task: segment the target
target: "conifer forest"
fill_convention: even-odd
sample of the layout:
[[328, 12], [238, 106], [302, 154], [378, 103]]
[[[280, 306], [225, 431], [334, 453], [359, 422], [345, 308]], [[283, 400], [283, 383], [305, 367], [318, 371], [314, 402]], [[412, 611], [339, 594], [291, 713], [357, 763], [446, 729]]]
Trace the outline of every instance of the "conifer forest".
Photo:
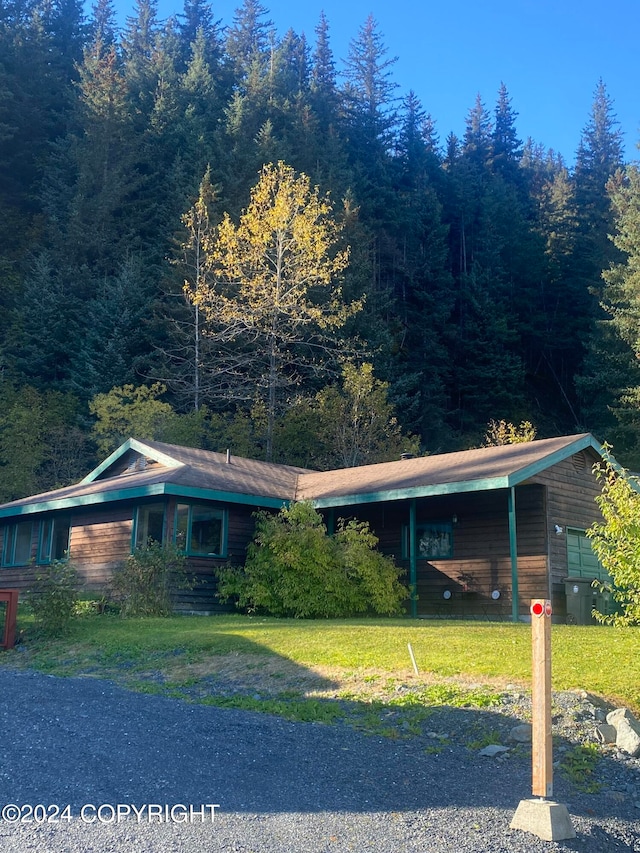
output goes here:
[[126, 23], [118, 27], [111, 0], [97, 0], [87, 16], [80, 0], [0, 0], [0, 501], [76, 482], [130, 434], [319, 469], [481, 446], [489, 422], [531, 423], [539, 437], [590, 431], [627, 467], [640, 467], [640, 177], [636, 164], [625, 162], [613, 95], [597, 80], [573, 165], [538, 140], [519, 138], [516, 112], [505, 84], [489, 105], [479, 96], [469, 107], [463, 136], [441, 135], [437, 120], [412, 92], [399, 98], [384, 37], [372, 16], [353, 35], [346, 60], [337, 62], [331, 47], [331, 23], [321, 14], [312, 41], [290, 30], [280, 38], [260, 0], [242, 0], [231, 21], [218, 21], [206, 0], [185, 0], [181, 13], [161, 22], [154, 0], [136, 0]]

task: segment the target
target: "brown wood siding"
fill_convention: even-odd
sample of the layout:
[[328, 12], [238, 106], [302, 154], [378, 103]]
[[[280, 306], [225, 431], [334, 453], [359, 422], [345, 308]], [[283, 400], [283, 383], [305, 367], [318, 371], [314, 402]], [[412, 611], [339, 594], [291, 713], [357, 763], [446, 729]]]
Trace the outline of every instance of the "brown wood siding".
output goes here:
[[[548, 549], [550, 560], [551, 593], [554, 605], [554, 612], [560, 620], [566, 613], [566, 600], [563, 580], [567, 575], [567, 546], [566, 533], [567, 527], [586, 530], [596, 521], [601, 520], [601, 514], [595, 500], [601, 489], [592, 471], [593, 465], [599, 458], [592, 449], [587, 450], [548, 469], [535, 477], [535, 481], [545, 485], [547, 489], [547, 511]], [[555, 524], [564, 528], [560, 535], [555, 533]]]
[[114, 568], [131, 553], [133, 521], [133, 505], [74, 514], [71, 521], [70, 555], [72, 560], [77, 567], [80, 578], [87, 591], [98, 591], [106, 585], [110, 579]]
[[[465, 615], [486, 617], [511, 615], [511, 570], [508, 515], [508, 497], [506, 491], [476, 492], [419, 499], [416, 504], [416, 523], [458, 520], [453, 526], [453, 558], [429, 561], [419, 558], [417, 565], [418, 599], [418, 613], [422, 615]], [[516, 488], [516, 517], [520, 614], [527, 614], [530, 598], [549, 596], [546, 505], [545, 488], [541, 483]], [[361, 505], [336, 514], [368, 521], [379, 540], [381, 551], [396, 556], [396, 562], [407, 572], [404, 579], [408, 581], [409, 561], [402, 558], [402, 528], [409, 525], [409, 501], [380, 505]], [[452, 597], [447, 604], [442, 597], [445, 588], [451, 589]], [[497, 603], [492, 600], [491, 592], [497, 589], [502, 593]]]
[[[76, 566], [84, 592], [98, 593], [106, 587], [116, 566], [131, 553], [134, 503], [127, 503], [115, 507], [84, 510], [71, 515], [70, 555]], [[254, 507], [228, 506], [221, 503], [215, 505], [227, 510], [227, 556], [220, 559], [190, 557], [188, 563], [189, 572], [197, 580], [193, 590], [180, 590], [175, 593], [176, 609], [182, 611], [203, 612], [230, 611], [234, 605], [223, 605], [217, 600], [214, 568], [227, 563], [243, 564], [247, 546], [253, 536], [255, 523], [253, 517]], [[25, 590], [31, 586], [38, 570], [36, 566], [0, 568], [0, 587]], [[165, 535], [170, 541], [174, 530], [176, 499], [171, 499], [165, 503]], [[36, 557], [40, 521], [45, 516], [38, 516], [34, 518], [32, 540], [32, 559]], [[0, 529], [0, 550], [4, 545], [4, 529]], [[147, 504], [155, 501], [142, 501]]]

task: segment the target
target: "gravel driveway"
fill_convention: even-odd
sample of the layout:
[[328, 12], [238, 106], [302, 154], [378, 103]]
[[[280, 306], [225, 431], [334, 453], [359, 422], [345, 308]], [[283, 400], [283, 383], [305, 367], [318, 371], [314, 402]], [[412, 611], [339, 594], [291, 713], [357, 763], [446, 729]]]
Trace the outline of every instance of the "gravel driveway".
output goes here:
[[[530, 796], [530, 761], [517, 755], [501, 760], [482, 757], [454, 740], [441, 751], [427, 749], [420, 739], [397, 741], [363, 735], [341, 725], [290, 723], [273, 717], [129, 692], [109, 683], [91, 678], [61, 678], [0, 668], [0, 809], [5, 808], [5, 820], [0, 820], [1, 853], [121, 853], [200, 853], [206, 851], [333, 853], [368, 851], [378, 853], [459, 853], [482, 850], [509, 853], [563, 850], [605, 853], [640, 850], [640, 812], [632, 799], [610, 789], [595, 795], [578, 794], [556, 776], [555, 799], [568, 805], [577, 839], [551, 844], [508, 827], [519, 801]], [[31, 816], [28, 806], [36, 806], [33, 822], [13, 823], [13, 804], [20, 807], [23, 818]], [[450, 728], [456, 729], [455, 709], [451, 709]]]

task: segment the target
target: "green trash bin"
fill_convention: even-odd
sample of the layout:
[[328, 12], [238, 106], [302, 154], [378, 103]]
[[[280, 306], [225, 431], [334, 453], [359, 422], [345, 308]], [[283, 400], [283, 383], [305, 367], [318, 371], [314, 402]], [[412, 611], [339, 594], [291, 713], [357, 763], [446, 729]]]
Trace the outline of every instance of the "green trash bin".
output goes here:
[[565, 586], [567, 618], [567, 624], [584, 625], [595, 624], [591, 612], [596, 606], [597, 591], [592, 585], [592, 578], [574, 577], [567, 577], [564, 582]]
[[620, 608], [610, 591], [601, 591], [598, 589], [595, 590], [595, 608], [604, 615], [612, 615], [620, 612]]

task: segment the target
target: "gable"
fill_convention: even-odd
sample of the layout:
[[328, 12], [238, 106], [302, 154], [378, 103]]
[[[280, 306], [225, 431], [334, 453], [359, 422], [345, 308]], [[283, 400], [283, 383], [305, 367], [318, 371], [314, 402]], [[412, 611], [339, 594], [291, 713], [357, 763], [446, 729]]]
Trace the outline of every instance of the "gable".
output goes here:
[[152, 446], [131, 437], [118, 448], [80, 482], [84, 484], [161, 467], [170, 468], [178, 467], [181, 463], [171, 456], [156, 449]]
[[94, 482], [114, 477], [121, 477], [136, 473], [155, 469], [163, 467], [159, 461], [147, 455], [131, 449], [130, 450], [97, 476]]

